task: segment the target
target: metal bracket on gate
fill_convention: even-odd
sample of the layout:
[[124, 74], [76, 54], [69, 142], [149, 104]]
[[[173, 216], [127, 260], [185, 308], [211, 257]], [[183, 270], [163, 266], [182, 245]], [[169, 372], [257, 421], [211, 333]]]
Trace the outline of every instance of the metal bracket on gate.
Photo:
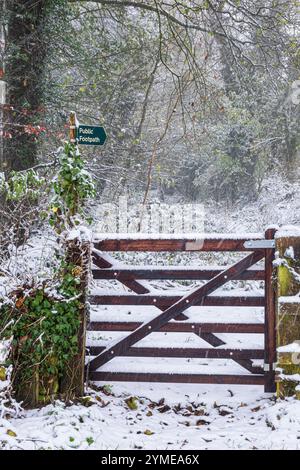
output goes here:
[[263, 368], [265, 372], [275, 371], [275, 370], [277, 367], [277, 363], [270, 364], [266, 363], [265, 362]]
[[247, 240], [243, 245], [245, 248], [261, 249], [275, 248], [275, 240], [268, 240], [262, 239], [264, 240]]
[[200, 251], [203, 247], [204, 243], [204, 239], [199, 239], [201, 240], [197, 240], [190, 242], [186, 242], [185, 245], [185, 250], [188, 251]]

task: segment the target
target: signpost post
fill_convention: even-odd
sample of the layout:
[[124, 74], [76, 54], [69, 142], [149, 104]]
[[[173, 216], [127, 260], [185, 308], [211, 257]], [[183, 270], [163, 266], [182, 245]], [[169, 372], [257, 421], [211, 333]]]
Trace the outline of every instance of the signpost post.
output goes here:
[[69, 134], [70, 142], [72, 143], [76, 143], [76, 116], [75, 112], [71, 112], [70, 114], [69, 123]]

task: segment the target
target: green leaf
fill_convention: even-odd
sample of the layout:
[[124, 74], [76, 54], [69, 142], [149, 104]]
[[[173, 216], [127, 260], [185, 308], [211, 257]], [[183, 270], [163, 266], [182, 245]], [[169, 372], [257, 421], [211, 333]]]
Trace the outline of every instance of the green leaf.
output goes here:
[[125, 402], [127, 405], [129, 409], [133, 410], [137, 410], [138, 408], [138, 402], [136, 397], [130, 397], [125, 400]]

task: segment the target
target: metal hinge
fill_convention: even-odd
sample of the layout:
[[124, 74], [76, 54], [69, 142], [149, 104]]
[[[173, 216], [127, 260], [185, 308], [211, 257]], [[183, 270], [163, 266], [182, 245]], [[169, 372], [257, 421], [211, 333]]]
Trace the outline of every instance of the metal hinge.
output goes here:
[[275, 248], [275, 240], [268, 240], [262, 239], [264, 240], [247, 240], [243, 245], [245, 248], [261, 249]]

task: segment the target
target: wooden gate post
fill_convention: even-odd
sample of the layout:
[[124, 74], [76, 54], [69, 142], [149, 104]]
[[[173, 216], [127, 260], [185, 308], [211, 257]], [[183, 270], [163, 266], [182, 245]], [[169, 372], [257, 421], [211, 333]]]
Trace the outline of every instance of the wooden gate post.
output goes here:
[[278, 353], [277, 376], [277, 392], [278, 396], [283, 397], [297, 395], [300, 400], [300, 299], [299, 295], [300, 287], [300, 229], [295, 227], [283, 227], [277, 232], [276, 241], [277, 258], [276, 262], [277, 268], [277, 294], [278, 298], [277, 309], [277, 349]]
[[[276, 348], [276, 311], [275, 290], [273, 284], [273, 272], [274, 248], [265, 249], [265, 356], [264, 360], [265, 380], [265, 392], [272, 393], [276, 391], [275, 378]], [[276, 228], [268, 228], [265, 233], [265, 238], [269, 240], [273, 240], [276, 232]]]
[[89, 278], [91, 259], [91, 245], [90, 241], [83, 241], [77, 238], [66, 242], [66, 251], [67, 249], [66, 260], [67, 264], [72, 265], [74, 272], [80, 279], [79, 289], [81, 293], [80, 301], [81, 307], [79, 312], [80, 318], [80, 326], [78, 332], [78, 353], [70, 360], [66, 369], [66, 373], [61, 382], [60, 391], [63, 399], [67, 401], [84, 395], [85, 360], [86, 340], [86, 331], [88, 311], [87, 310], [87, 297]]

